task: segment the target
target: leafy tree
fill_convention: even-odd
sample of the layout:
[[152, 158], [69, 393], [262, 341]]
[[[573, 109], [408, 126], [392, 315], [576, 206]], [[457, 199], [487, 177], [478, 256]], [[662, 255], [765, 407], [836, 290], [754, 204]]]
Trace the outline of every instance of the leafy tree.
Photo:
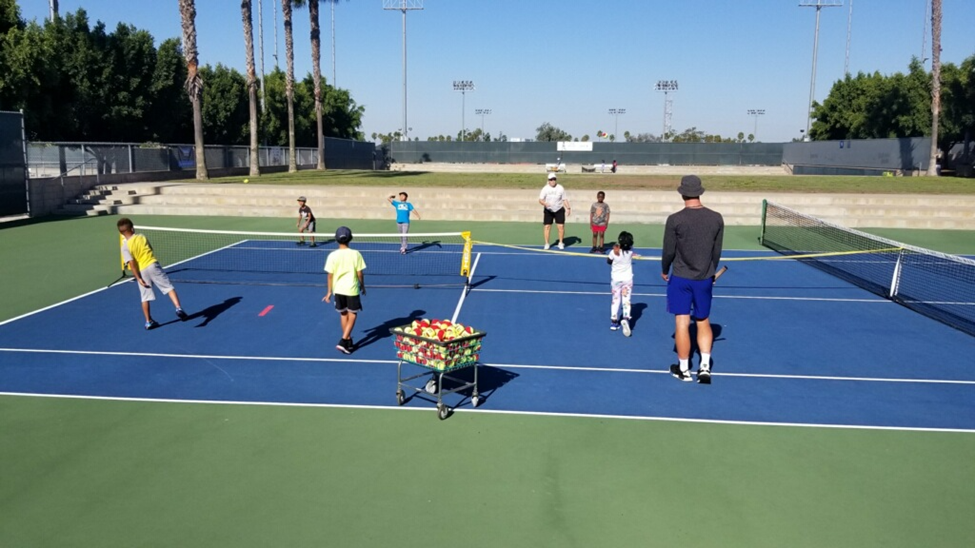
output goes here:
[[560, 129], [553, 126], [550, 123], [546, 122], [537, 128], [536, 140], [539, 141], [549, 142], [558, 141], [571, 141], [572, 137], [570, 134]]
[[182, 88], [187, 76], [187, 68], [183, 58], [179, 40], [174, 37], [162, 42], [157, 50], [156, 63], [153, 69], [152, 83], [150, 89], [152, 99], [148, 117], [150, 121], [145, 135], [140, 139], [160, 143], [187, 143], [193, 140], [193, 133], [191, 103]]
[[249, 112], [247, 85], [245, 77], [235, 70], [219, 64], [214, 68], [207, 65], [199, 69], [200, 76], [207, 84], [202, 93], [203, 135], [205, 142], [235, 145], [248, 144]]

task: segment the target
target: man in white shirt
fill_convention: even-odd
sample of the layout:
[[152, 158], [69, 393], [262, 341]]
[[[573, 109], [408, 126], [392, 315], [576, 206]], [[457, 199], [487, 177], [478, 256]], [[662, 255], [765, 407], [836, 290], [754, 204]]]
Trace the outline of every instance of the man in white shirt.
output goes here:
[[564, 188], [557, 181], [556, 173], [549, 173], [547, 184], [541, 191], [539, 197], [539, 202], [543, 207], [543, 230], [545, 243], [544, 250], [550, 249], [549, 241], [552, 222], [557, 225], [559, 239], [558, 244], [558, 249], [564, 249], [564, 226], [566, 214], [571, 214], [571, 207]]

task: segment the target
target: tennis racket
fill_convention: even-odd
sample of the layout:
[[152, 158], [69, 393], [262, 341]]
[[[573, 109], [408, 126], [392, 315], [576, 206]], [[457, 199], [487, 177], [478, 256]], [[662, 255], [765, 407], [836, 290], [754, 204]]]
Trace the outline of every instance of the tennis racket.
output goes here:
[[726, 272], [727, 272], [728, 268], [727, 266], [722, 266], [715, 274], [713, 278], [713, 283], [716, 283], [721, 276]]

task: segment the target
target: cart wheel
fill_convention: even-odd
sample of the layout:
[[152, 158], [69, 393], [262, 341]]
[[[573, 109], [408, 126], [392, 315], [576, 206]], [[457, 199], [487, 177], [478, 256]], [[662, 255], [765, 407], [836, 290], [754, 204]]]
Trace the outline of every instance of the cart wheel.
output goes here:
[[404, 392], [401, 390], [397, 390], [396, 395], [396, 397], [398, 405], [403, 405], [405, 400], [404, 396]]
[[443, 420], [447, 418], [449, 412], [449, 408], [444, 404], [441, 403], [437, 405], [438, 414], [439, 420]]
[[479, 396], [475, 395], [473, 396], [472, 397], [472, 406], [476, 408], [479, 405], [480, 401]]

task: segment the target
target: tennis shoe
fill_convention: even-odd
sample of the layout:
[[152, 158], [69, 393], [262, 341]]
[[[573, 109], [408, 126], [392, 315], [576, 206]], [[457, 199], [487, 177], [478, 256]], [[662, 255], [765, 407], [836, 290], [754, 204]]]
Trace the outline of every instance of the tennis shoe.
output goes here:
[[631, 328], [627, 319], [624, 318], [620, 323], [624, 336], [629, 337], [630, 337], [632, 333]]
[[189, 319], [189, 315], [184, 311], [180, 308], [177, 308], [175, 314], [176, 312], [176, 316], [182, 321], [185, 321]]
[[551, 246], [549, 245], [551, 244], [547, 243], [543, 246], [543, 250], [549, 250]]
[[154, 320], [150, 320], [145, 323], [145, 329], [147, 330], [151, 330], [159, 327], [159, 324]]
[[297, 243], [296, 241], [296, 245], [301, 246], [305, 245], [305, 242], [303, 241], [298, 241]]
[[711, 384], [711, 374], [709, 365], [700, 367], [697, 375], [699, 384]]
[[337, 345], [336, 344], [336, 349], [347, 355], [352, 354], [351, 341], [346, 339], [341, 339]]
[[314, 248], [314, 247], [318, 247], [318, 244], [314, 242], [312, 242], [309, 246], [309, 247]]
[[683, 382], [693, 382], [689, 371], [682, 371], [677, 363], [670, 366], [670, 372], [674, 377]]
[[564, 243], [561, 240], [558, 244], [558, 249], [563, 250], [565, 249]]
[[597, 253], [597, 250], [598, 248], [594, 246], [594, 247], [591, 248], [589, 252], [592, 253]]
[[613, 319], [611, 321], [610, 330], [615, 331], [619, 329], [620, 328], [620, 324], [617, 320]]

